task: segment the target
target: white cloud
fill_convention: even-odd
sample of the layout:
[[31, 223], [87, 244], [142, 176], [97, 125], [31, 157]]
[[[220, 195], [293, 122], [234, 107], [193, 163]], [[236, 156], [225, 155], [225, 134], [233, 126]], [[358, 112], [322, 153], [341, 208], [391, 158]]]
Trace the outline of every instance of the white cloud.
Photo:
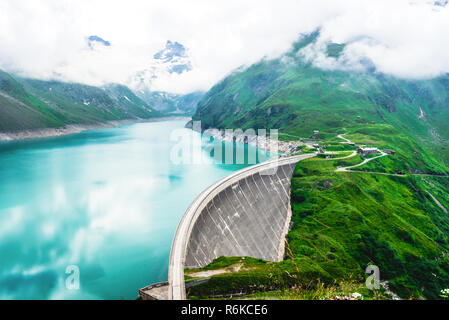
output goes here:
[[[194, 70], [181, 75], [173, 74], [164, 76], [153, 83], [154, 89], [181, 93], [196, 90], [206, 90], [235, 68], [255, 62], [265, 56], [274, 57], [287, 50], [299, 33], [308, 32], [322, 26], [322, 41], [350, 42], [347, 51], [347, 58], [365, 56], [373, 61], [379, 70], [400, 76], [427, 77], [449, 71], [449, 42], [446, 33], [449, 28], [449, 6], [437, 7], [427, 0], [421, 1], [397, 0], [393, 1], [331, 0], [283, 0], [279, 1], [265, 0], [244, 1], [238, 0], [217, 1], [203, 0], [194, 1], [102, 0], [85, 1], [73, 0], [2, 0], [0, 4], [0, 68], [21, 73], [28, 76], [46, 79], [54, 78], [96, 85], [112, 82], [123, 83], [137, 72], [148, 68], [154, 54], [163, 48], [167, 40], [178, 41], [188, 48]], [[112, 43], [112, 47], [98, 47], [93, 51], [87, 47], [86, 36], [97, 35]]]
[[12, 234], [16, 234], [22, 231], [22, 227], [24, 216], [24, 207], [13, 207], [15, 208], [10, 208], [1, 212], [0, 227], [0, 239], [11, 235]]
[[[430, 1], [412, 2], [405, 0], [388, 1], [380, 0], [373, 2], [357, 2], [336, 18], [324, 23], [319, 43], [323, 44], [327, 41], [332, 41], [340, 43], [348, 43], [344, 56], [337, 62], [333, 59], [325, 59], [322, 54], [323, 46], [315, 48], [315, 61], [319, 66], [333, 68], [343, 67], [340, 62], [344, 62], [344, 67], [359, 67], [358, 63], [361, 57], [371, 60], [376, 67], [378, 71], [406, 78], [422, 78], [433, 77], [449, 71], [449, 37], [446, 32], [449, 28], [449, 7], [436, 7]], [[309, 57], [313, 54], [308, 52]]]

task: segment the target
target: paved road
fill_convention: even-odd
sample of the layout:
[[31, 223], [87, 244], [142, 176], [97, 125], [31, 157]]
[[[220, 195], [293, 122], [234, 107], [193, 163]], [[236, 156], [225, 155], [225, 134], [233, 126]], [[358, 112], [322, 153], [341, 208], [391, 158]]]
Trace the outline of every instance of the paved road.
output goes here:
[[[357, 165], [346, 167], [342, 167], [337, 169], [336, 172], [350, 172], [354, 173], [355, 172], [369, 174], [373, 174], [389, 176], [407, 177], [408, 175], [393, 174], [376, 172], [355, 171], [349, 170], [363, 165], [371, 161], [382, 157], [387, 156], [387, 154], [383, 152], [382, 151], [382, 155], [369, 159], [364, 160], [363, 162]], [[428, 191], [426, 191], [438, 206], [447, 214], [449, 213], [449, 212], [439, 201], [435, 196]], [[410, 174], [409, 175], [425, 176], [428, 174]], [[449, 176], [441, 175], [437, 175], [440, 177], [447, 177]], [[340, 135], [339, 138], [341, 138], [347, 140]], [[351, 157], [354, 156], [352, 155], [345, 158]], [[328, 159], [331, 160], [338, 160], [336, 159]]]
[[341, 139], [346, 141], [347, 142], [342, 142], [340, 143], [347, 144], [352, 144], [353, 142], [348, 139], [344, 137], [343, 138], [343, 134], [336, 136]]
[[356, 170], [347, 170], [343, 172], [356, 173], [372, 174], [379, 175], [389, 176], [402, 177], [407, 177], [410, 175], [402, 174], [395, 174], [379, 172], [362, 171]]
[[381, 155], [379, 156], [368, 159], [366, 159], [362, 162], [359, 164], [352, 166], [345, 167], [341, 167], [337, 169], [336, 168], [336, 172], [344, 172], [351, 171], [348, 169], [351, 169], [362, 166], [367, 163], [373, 160], [389, 155], [381, 151]]
[[[347, 156], [338, 158], [335, 158], [325, 159], [330, 161], [333, 160], [340, 160], [349, 158], [353, 157], [357, 155], [357, 151], [354, 151], [354, 152]], [[324, 154], [335, 154], [340, 153], [342, 152], [327, 152]]]

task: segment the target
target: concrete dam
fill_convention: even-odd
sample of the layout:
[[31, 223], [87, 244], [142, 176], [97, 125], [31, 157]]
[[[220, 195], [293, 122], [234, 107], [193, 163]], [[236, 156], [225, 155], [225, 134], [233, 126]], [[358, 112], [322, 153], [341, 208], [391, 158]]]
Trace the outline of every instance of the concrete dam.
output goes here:
[[184, 280], [184, 270], [190, 268], [201, 268], [209, 264], [215, 259], [222, 256], [247, 256], [272, 261], [281, 261], [284, 257], [284, 241], [289, 229], [291, 218], [290, 192], [292, 174], [298, 162], [316, 156], [316, 154], [306, 154], [287, 158], [281, 158], [262, 163], [239, 171], [219, 181], [207, 189], [197, 197], [187, 210], [178, 227], [171, 250], [168, 283], [154, 285], [140, 290], [142, 297], [152, 299], [152, 291], [157, 290], [160, 298], [161, 287], [167, 289], [166, 298], [170, 300], [181, 300], [186, 299], [186, 290]]

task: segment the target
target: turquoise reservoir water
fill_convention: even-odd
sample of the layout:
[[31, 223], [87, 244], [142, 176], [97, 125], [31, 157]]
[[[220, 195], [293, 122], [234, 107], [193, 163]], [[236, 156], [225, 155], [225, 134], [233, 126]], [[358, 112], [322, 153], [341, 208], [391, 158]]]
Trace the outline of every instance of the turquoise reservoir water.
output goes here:
[[[183, 128], [185, 121], [168, 121], [138, 124], [119, 128], [91, 131], [69, 136], [0, 144], [0, 299], [135, 299], [140, 288], [152, 283], [167, 280], [168, 262], [171, 243], [179, 221], [187, 207], [199, 193], [216, 181], [246, 165], [188, 164], [175, 164], [170, 156], [176, 143], [170, 137], [175, 129], [183, 135], [191, 135], [192, 131]], [[79, 269], [79, 289], [66, 284], [75, 284], [73, 269], [67, 270], [70, 265]], [[208, 157], [208, 153], [200, 148], [199, 152]], [[249, 148], [239, 145], [235, 148]]]

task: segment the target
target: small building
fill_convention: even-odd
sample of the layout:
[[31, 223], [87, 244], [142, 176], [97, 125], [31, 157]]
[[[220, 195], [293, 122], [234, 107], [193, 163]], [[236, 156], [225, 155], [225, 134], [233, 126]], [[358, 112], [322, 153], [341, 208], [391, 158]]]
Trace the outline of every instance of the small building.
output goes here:
[[313, 144], [313, 148], [319, 148], [320, 147], [319, 144]]
[[367, 148], [359, 147], [357, 150], [358, 154], [360, 154], [364, 156], [368, 155], [375, 154], [379, 153], [379, 149], [377, 148]]
[[321, 132], [319, 130], [314, 130], [314, 135], [317, 135]]
[[396, 153], [396, 151], [392, 150], [387, 150], [389, 149], [385, 150], [384, 149], [384, 153], [391, 155], [395, 155]]

